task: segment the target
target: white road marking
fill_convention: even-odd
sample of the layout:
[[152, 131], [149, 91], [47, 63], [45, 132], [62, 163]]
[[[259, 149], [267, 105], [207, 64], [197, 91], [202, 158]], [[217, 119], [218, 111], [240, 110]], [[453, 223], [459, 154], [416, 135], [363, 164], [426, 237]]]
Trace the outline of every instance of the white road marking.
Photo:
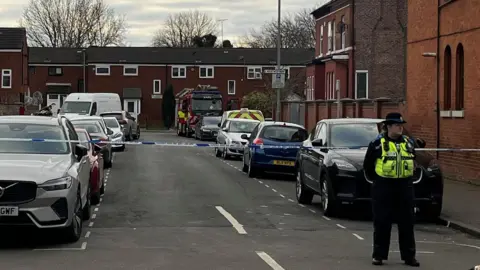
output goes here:
[[305, 206], [306, 205], [300, 204], [298, 204], [299, 206], [304, 208]]
[[100, 209], [98, 207], [93, 210], [96, 212]]
[[343, 229], [346, 229], [346, 227], [345, 227], [340, 224], [336, 224], [337, 226]]
[[315, 213], [316, 213], [316, 211], [312, 209], [309, 209], [310, 212]]
[[355, 233], [353, 233], [353, 234], [356, 238], [360, 240], [364, 240], [364, 238], [363, 238], [357, 234]]
[[330, 221], [331, 219], [330, 218], [326, 216], [322, 216], [324, 219]]
[[85, 235], [85, 238], [89, 238], [89, 237], [91, 233], [89, 230]]
[[258, 180], [259, 182], [259, 183], [263, 184], [263, 181]]
[[272, 258], [266, 253], [262, 251], [256, 251], [257, 255], [266, 263], [274, 270], [286, 270], [281, 266]]
[[228, 220], [237, 231], [240, 234], [247, 234], [247, 233], [244, 229], [242, 224], [241, 224], [228, 212], [223, 208], [223, 207], [219, 206], [214, 207]]
[[87, 246], [87, 242], [83, 242], [80, 248], [48, 248], [32, 249], [35, 251], [81, 251], [85, 250]]
[[92, 227], [94, 223], [95, 222], [90, 222], [89, 225], [89, 227]]
[[91, 218], [94, 219], [96, 218], [96, 214], [93, 214]]
[[288, 201], [293, 202], [295, 201], [291, 199], [287, 199], [289, 200]]
[[268, 189], [270, 186], [266, 184], [265, 185]]
[[273, 193], [274, 192], [276, 192], [278, 191], [272, 188]]
[[[417, 254], [433, 254], [436, 252], [428, 251], [416, 251]], [[389, 252], [396, 253], [400, 253], [400, 251], [394, 250], [395, 251], [391, 251]]]
[[103, 200], [103, 198], [100, 198], [100, 202], [104, 201]]
[[284, 213], [285, 216], [290, 216], [292, 215], [288, 213]]

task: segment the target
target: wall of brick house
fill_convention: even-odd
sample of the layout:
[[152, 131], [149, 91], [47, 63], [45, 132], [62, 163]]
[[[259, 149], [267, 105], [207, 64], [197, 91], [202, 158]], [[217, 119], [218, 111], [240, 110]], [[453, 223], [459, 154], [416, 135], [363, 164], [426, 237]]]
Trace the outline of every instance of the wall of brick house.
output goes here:
[[[336, 29], [335, 38], [336, 50], [341, 50], [341, 37], [340, 33], [337, 33], [338, 29], [337, 28], [338, 24], [341, 20], [342, 16], [344, 16], [345, 22], [347, 25], [345, 36], [345, 48], [352, 46], [353, 28], [351, 28], [352, 16], [352, 12], [351, 5], [348, 4], [349, 1], [344, 1], [337, 6], [337, 10], [321, 18], [316, 20], [316, 29], [317, 33], [316, 38], [316, 51], [315, 55], [318, 56], [321, 52], [324, 56], [328, 51], [328, 22], [335, 20], [335, 25]], [[320, 52], [320, 29], [322, 25], [324, 26], [323, 35], [323, 50], [324, 51]]]
[[20, 94], [26, 92], [28, 83], [28, 73], [24, 73], [26, 63], [25, 52], [0, 52], [0, 70], [5, 69], [10, 69], [12, 73], [11, 82], [13, 88], [0, 88], [0, 115], [13, 115], [18, 114], [19, 110]]
[[355, 26], [355, 70], [368, 70], [368, 98], [388, 97], [397, 100], [401, 100], [405, 99], [405, 66], [406, 46], [405, 44], [407, 32], [407, 0], [381, 0], [377, 1], [365, 0], [355, 0], [355, 14], [354, 18]]
[[46, 101], [46, 97], [47, 83], [71, 83], [71, 92], [82, 92], [84, 89], [78, 89], [78, 81], [83, 79], [83, 68], [80, 66], [61, 66], [63, 74], [60, 76], [49, 76], [48, 71], [48, 66], [30, 66], [29, 71], [29, 83], [31, 95], [32, 94], [37, 91], [41, 91]]

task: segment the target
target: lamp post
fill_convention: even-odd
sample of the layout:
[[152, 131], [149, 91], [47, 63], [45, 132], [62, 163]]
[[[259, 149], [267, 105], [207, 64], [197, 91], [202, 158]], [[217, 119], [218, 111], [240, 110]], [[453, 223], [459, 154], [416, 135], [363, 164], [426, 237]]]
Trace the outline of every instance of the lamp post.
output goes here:
[[80, 54], [82, 54], [82, 58], [83, 74], [82, 78], [83, 80], [83, 92], [86, 93], [86, 50], [85, 48], [76, 52]]
[[221, 24], [221, 31], [222, 45], [223, 45], [224, 38], [223, 23], [223, 22], [229, 20], [227, 19], [218, 19], [217, 22], [218, 20]]
[[[281, 46], [281, 0], [278, 0], [278, 11], [277, 32], [277, 59], [276, 64], [277, 62], [277, 68], [276, 66], [277, 71], [280, 70]], [[281, 103], [280, 98], [281, 100], [281, 88], [277, 88], [276, 112], [276, 116], [275, 120], [280, 122], [280, 111]]]

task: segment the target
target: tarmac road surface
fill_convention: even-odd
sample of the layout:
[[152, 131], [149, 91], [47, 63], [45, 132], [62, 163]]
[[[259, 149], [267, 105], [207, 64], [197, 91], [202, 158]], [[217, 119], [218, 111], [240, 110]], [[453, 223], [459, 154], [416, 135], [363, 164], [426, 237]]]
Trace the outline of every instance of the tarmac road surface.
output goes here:
[[[377, 269], [371, 263], [372, 237], [372, 221], [361, 219], [330, 219], [323, 216], [318, 205], [302, 206], [296, 203], [294, 182], [279, 176], [272, 176], [265, 179], [251, 179], [241, 172], [241, 161], [220, 159], [213, 156], [213, 148], [197, 148], [163, 147], [151, 145], [128, 146], [124, 153], [116, 153], [113, 168], [109, 171], [106, 192], [100, 205], [93, 207], [95, 216], [84, 224], [84, 237], [78, 243], [67, 245], [55, 243], [51, 234], [43, 233], [34, 237], [22, 232], [2, 235], [0, 254], [0, 269], [131, 269], [173, 269], [177, 270], [205, 269], [292, 270]], [[422, 265], [420, 269], [439, 269], [466, 270], [480, 262], [480, 240], [435, 224], [418, 224], [416, 233], [418, 258]], [[396, 231], [392, 234], [391, 256], [384, 269], [409, 269], [399, 259]], [[142, 139], [148, 141], [189, 142], [194, 143], [193, 139], [181, 138], [169, 133], [142, 133]]]

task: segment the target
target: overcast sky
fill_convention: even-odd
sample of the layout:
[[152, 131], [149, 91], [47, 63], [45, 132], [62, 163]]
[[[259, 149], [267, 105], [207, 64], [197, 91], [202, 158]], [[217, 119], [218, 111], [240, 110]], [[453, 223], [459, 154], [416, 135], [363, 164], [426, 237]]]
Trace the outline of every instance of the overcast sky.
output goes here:
[[[239, 37], [247, 33], [249, 29], [259, 27], [264, 21], [276, 18], [277, 14], [277, 1], [273, 0], [104, 0], [108, 3], [120, 14], [125, 14], [128, 26], [127, 43], [131, 46], [149, 46], [154, 32], [160, 27], [169, 13], [173, 13], [195, 9], [211, 14], [216, 19], [229, 19], [224, 24], [224, 38], [229, 39], [233, 42], [237, 41]], [[28, 4], [29, 0], [0, 0], [0, 27], [13, 27], [18, 26], [18, 22], [21, 17], [23, 8]], [[314, 7], [316, 2], [321, 3], [326, 0], [282, 0], [282, 13], [294, 12], [306, 8]], [[219, 27], [218, 39], [221, 40], [221, 32]]]

